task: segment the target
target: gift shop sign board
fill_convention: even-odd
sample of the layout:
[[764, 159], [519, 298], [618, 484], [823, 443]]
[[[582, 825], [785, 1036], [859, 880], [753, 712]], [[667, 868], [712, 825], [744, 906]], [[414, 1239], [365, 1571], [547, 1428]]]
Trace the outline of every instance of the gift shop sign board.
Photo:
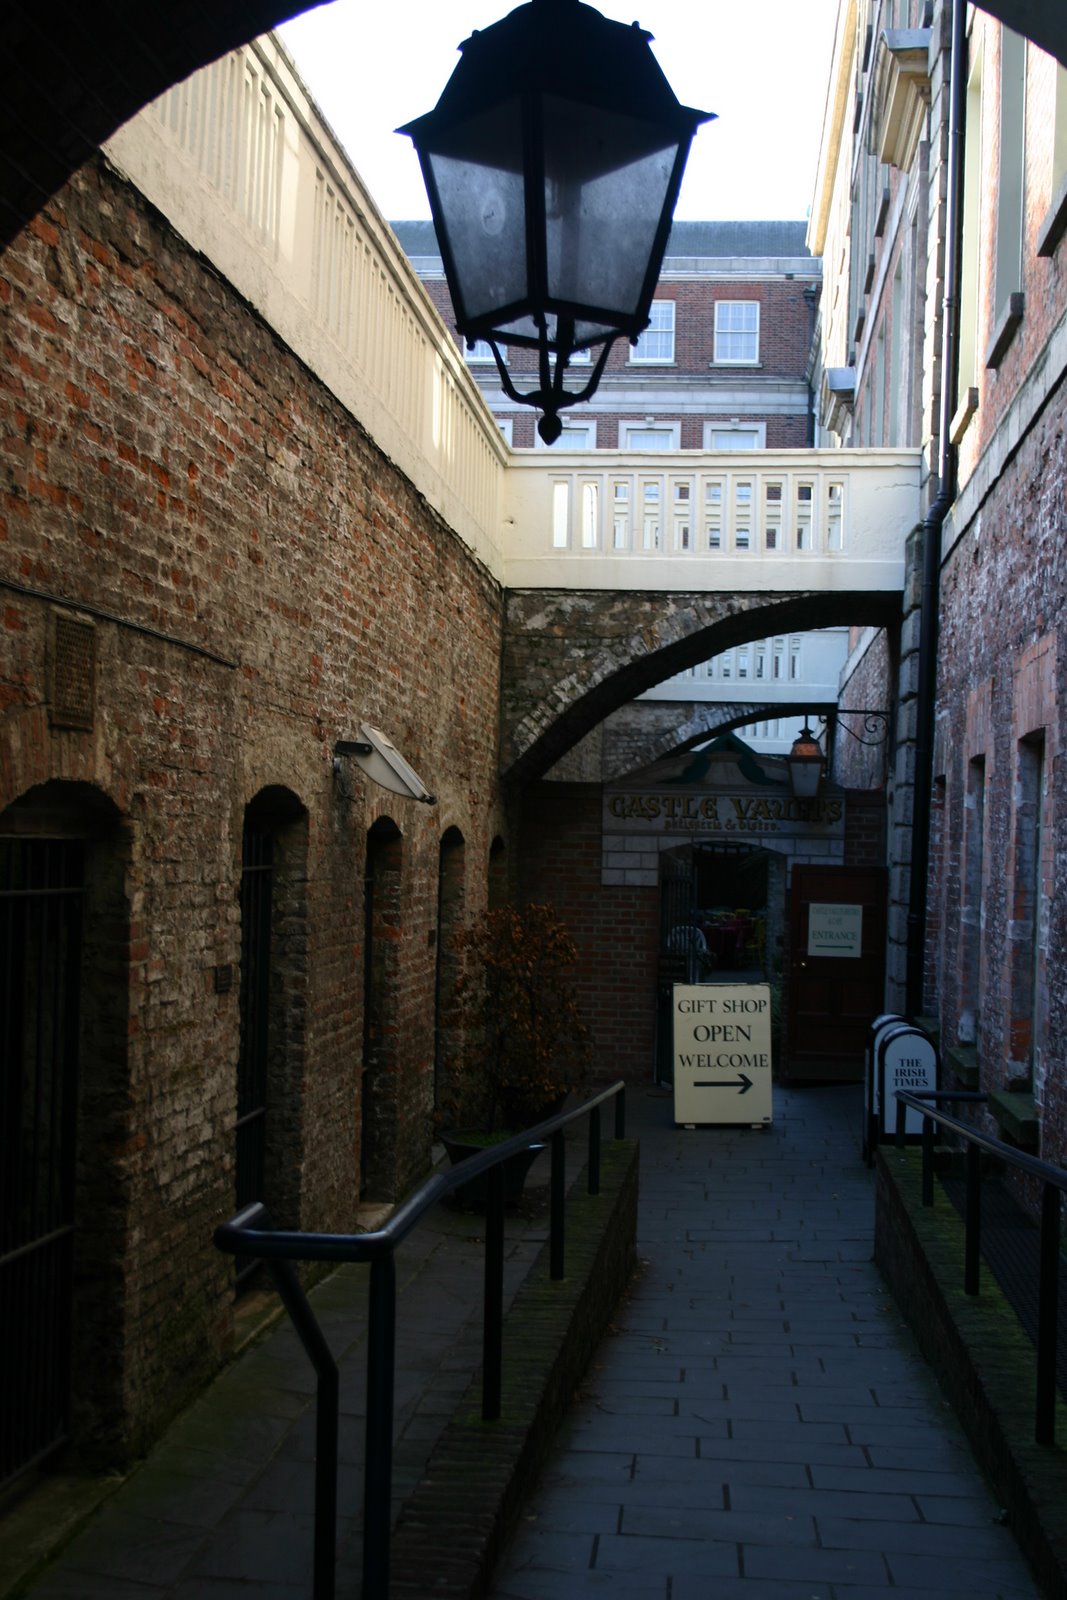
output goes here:
[[770, 1125], [772, 1118], [771, 1008], [770, 988], [766, 985], [731, 985], [717, 984], [673, 985], [674, 1119], [677, 1125], [724, 1124]]

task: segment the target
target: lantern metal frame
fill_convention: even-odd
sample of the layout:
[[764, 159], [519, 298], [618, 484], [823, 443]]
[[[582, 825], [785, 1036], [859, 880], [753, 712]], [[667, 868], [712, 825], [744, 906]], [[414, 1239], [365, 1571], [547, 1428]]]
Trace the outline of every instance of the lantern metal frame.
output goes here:
[[[815, 735], [806, 722], [785, 759], [789, 775], [790, 788], [796, 799], [815, 799], [825, 771], [826, 757]], [[814, 780], [809, 789], [809, 780], [813, 775]]]

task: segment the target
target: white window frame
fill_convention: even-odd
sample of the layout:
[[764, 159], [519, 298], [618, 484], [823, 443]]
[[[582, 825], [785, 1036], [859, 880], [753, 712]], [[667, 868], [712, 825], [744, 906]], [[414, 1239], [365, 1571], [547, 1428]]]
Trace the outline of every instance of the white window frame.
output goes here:
[[[760, 301], [730, 299], [715, 302], [713, 365], [748, 366], [758, 366], [760, 361]], [[751, 352], [741, 355], [726, 352], [727, 342], [732, 339], [752, 341]], [[749, 321], [754, 322], [754, 326], [741, 325]]]
[[[681, 422], [668, 422], [648, 421], [639, 423], [631, 421], [619, 423], [619, 450], [676, 450], [680, 448]], [[637, 445], [630, 441], [633, 434], [655, 434], [662, 437], [664, 442], [651, 445]]]
[[[705, 421], [703, 430], [705, 450], [719, 450], [766, 449], [766, 423], [740, 423], [716, 421]], [[728, 443], [715, 443], [716, 438], [732, 434], [740, 436], [739, 441]], [[741, 443], [740, 438], [752, 439], [753, 443]]]
[[675, 364], [675, 346], [676, 308], [674, 300], [654, 299], [650, 307], [651, 323], [630, 349], [629, 360], [631, 364], [649, 365], [653, 364], [664, 365]]
[[496, 420], [499, 428], [506, 442], [509, 446], [513, 446], [513, 439], [514, 419], [509, 417], [507, 418], [501, 418], [497, 417]]
[[[469, 365], [491, 364], [495, 367], [495, 358], [489, 341], [485, 340], [469, 341], [464, 340], [464, 356]], [[508, 357], [507, 348], [502, 346], [501, 354], [506, 364]]]
[[993, 319], [995, 325], [1005, 315], [1011, 294], [1021, 290], [1024, 246], [1026, 81], [1028, 61], [1028, 43], [1024, 37], [1004, 27], [1001, 34], [999, 128], [1000, 137], [995, 242]]

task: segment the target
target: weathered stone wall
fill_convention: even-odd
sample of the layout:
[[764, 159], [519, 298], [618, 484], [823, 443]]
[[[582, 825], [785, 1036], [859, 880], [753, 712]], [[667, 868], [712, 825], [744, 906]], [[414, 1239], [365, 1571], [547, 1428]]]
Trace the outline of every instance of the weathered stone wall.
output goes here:
[[[91, 963], [104, 988], [86, 1003], [108, 1026], [86, 1053], [80, 1166], [82, 1278], [91, 1285], [82, 1326], [107, 1327], [122, 1417], [111, 1400], [110, 1456], [136, 1448], [205, 1376], [231, 1337], [232, 1266], [211, 1248], [211, 1228], [234, 1210], [234, 1128], [241, 958], [239, 893], [244, 812], [256, 795], [290, 821], [274, 938], [284, 969], [284, 1006], [272, 1026], [285, 1182], [278, 1197], [287, 1219], [307, 1227], [351, 1227], [357, 1202], [363, 1012], [363, 886], [368, 829], [388, 817], [401, 841], [395, 913], [384, 935], [399, 951], [386, 1019], [392, 1068], [377, 1089], [388, 1103], [389, 1143], [379, 1188], [398, 1194], [428, 1165], [440, 837], [450, 827], [466, 842], [467, 904], [484, 904], [491, 839], [506, 831], [495, 787], [501, 592], [343, 409], [213, 271], [101, 162], [85, 168], [0, 259], [4, 360], [0, 394], [0, 828], [87, 831], [93, 797], [110, 802], [101, 849], [112, 863], [109, 917], [97, 919]], [[372, 787], [349, 758], [333, 773], [333, 741], [354, 736], [362, 719], [385, 730], [438, 798], [428, 807]]]

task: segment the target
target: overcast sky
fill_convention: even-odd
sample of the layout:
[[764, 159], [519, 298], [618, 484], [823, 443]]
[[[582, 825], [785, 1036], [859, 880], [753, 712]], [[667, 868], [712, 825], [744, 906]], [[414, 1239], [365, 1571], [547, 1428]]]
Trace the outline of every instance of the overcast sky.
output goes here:
[[[604, 0], [596, 6], [605, 16], [628, 23], [636, 20], [654, 35], [653, 50], [680, 101], [719, 117], [697, 130], [675, 216], [686, 220], [803, 219], [811, 206], [838, 0]], [[429, 218], [429, 209], [411, 142], [392, 130], [433, 107], [457, 60], [456, 47], [474, 28], [487, 26], [512, 8], [506, 0], [335, 0], [282, 26], [279, 30], [306, 83], [384, 215], [391, 220]]]

